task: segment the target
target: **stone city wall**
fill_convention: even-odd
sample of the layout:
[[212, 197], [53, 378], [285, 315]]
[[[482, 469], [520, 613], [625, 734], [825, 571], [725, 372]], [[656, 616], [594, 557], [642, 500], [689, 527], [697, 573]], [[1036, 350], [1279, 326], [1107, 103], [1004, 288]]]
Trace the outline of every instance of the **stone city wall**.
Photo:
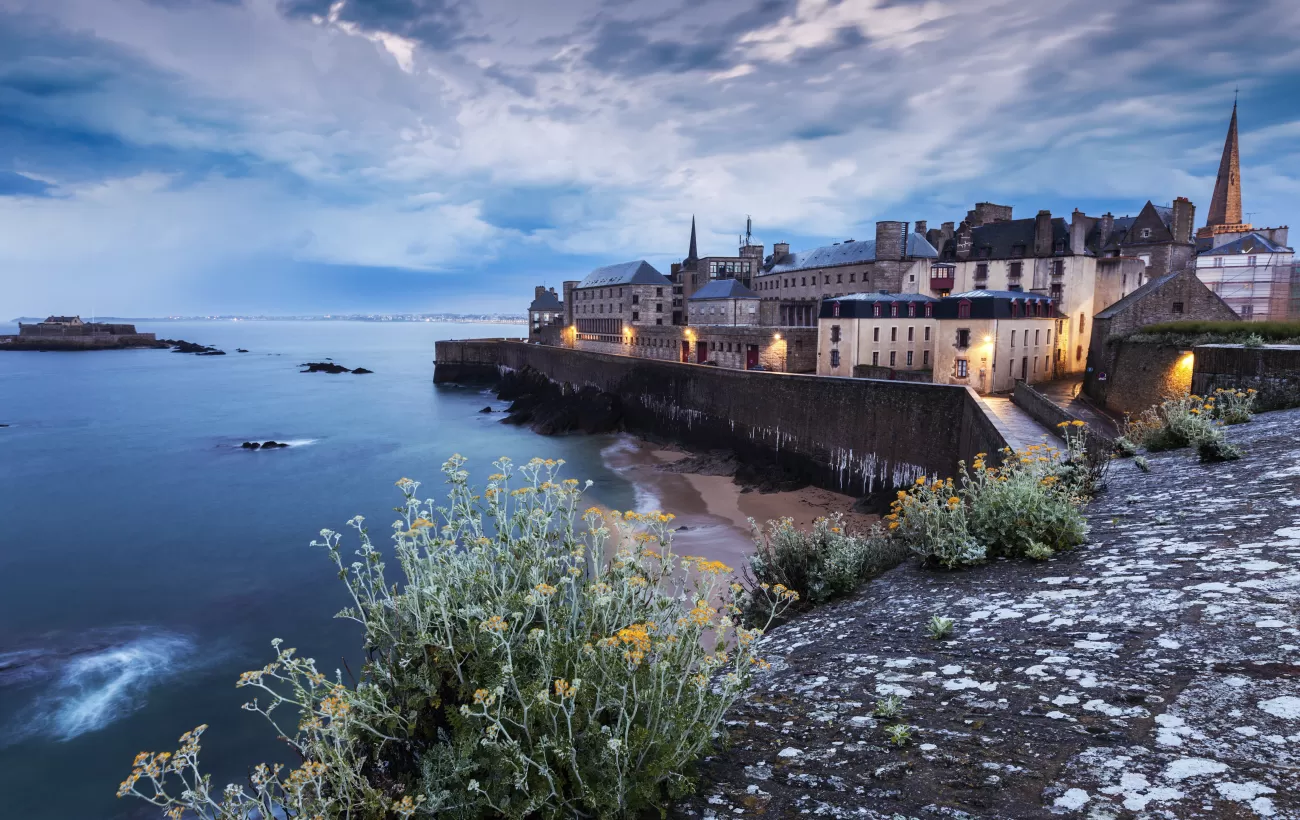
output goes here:
[[1107, 344], [1111, 365], [1105, 381], [1092, 380], [1093, 390], [1087, 391], [1090, 396], [1113, 411], [1135, 415], [1160, 402], [1183, 394], [1191, 390], [1192, 374], [1192, 354], [1190, 349], [1177, 346], [1121, 340]]
[[1300, 346], [1288, 345], [1274, 345], [1248, 349], [1241, 345], [1203, 345], [1195, 348], [1191, 385], [1192, 392], [1202, 395], [1212, 393], [1215, 388], [1252, 388], [1258, 391], [1256, 409], [1269, 410], [1300, 406]]
[[824, 377], [779, 373], [743, 371], [501, 341], [469, 340], [437, 342], [434, 383], [495, 379], [503, 372], [533, 370], [570, 392], [589, 387], [618, 397], [625, 427], [631, 431], [664, 436], [696, 448], [733, 450], [741, 459], [795, 471], [821, 487], [859, 496], [910, 484], [918, 477], [954, 475], [959, 460], [970, 461], [977, 452], [995, 453], [1006, 444], [970, 389], [959, 386]]

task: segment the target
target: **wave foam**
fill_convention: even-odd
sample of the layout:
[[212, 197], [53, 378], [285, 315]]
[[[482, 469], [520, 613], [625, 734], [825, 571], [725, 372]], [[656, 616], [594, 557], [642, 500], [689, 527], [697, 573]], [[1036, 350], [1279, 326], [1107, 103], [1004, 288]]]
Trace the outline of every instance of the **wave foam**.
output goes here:
[[101, 729], [144, 706], [149, 688], [183, 670], [195, 651], [195, 643], [188, 638], [170, 633], [153, 632], [140, 634], [124, 642], [94, 645], [64, 652], [30, 650], [4, 656], [14, 667], [21, 665], [29, 674], [16, 674], [11, 682], [27, 683], [43, 677], [53, 680], [47, 690], [36, 698], [29, 710], [24, 710], [30, 717], [12, 739], [41, 734], [64, 741]]

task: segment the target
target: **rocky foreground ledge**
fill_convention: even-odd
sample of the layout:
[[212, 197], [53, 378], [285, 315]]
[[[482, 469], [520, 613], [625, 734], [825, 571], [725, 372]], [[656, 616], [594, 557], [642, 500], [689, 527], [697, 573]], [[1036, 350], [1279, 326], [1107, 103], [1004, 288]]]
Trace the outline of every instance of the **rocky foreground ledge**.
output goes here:
[[[1241, 461], [1202, 466], [1190, 450], [1150, 456], [1151, 474], [1140, 472], [1131, 459], [1114, 462], [1109, 491], [1089, 506], [1090, 544], [1041, 564], [1000, 562], [970, 571], [947, 573], [902, 566], [867, 586], [851, 599], [825, 607], [773, 631], [764, 643], [772, 667], [730, 716], [731, 747], [703, 765], [702, 791], [677, 810], [678, 817], [1029, 818], [1300, 818], [1300, 410], [1268, 413], [1227, 433], [1248, 452]], [[952, 638], [937, 643], [926, 636], [925, 624], [936, 613], [956, 620]], [[881, 726], [902, 721], [916, 728], [910, 745], [890, 746]], [[885, 721], [871, 715], [878, 698], [902, 695], [902, 717]]]

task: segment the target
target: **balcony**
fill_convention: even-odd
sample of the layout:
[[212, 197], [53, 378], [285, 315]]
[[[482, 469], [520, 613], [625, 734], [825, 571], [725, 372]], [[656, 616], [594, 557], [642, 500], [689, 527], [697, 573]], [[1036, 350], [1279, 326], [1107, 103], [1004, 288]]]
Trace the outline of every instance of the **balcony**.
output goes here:
[[942, 291], [951, 291], [955, 285], [955, 276], [950, 275], [936, 276], [932, 275], [930, 278], [930, 289], [937, 292]]

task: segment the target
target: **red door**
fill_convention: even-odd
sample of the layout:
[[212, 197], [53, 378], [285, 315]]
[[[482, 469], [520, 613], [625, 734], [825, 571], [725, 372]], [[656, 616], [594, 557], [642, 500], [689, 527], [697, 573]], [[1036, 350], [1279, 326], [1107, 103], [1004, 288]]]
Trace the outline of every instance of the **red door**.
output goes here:
[[708, 347], [707, 343], [696, 341], [696, 359], [697, 363], [704, 363], [707, 359]]
[[689, 362], [690, 345], [689, 341], [683, 340], [681, 343], [681, 351], [680, 360], [683, 364]]
[[746, 369], [751, 369], [755, 367], [759, 364], [759, 350], [757, 345], [749, 344], [746, 348]]

